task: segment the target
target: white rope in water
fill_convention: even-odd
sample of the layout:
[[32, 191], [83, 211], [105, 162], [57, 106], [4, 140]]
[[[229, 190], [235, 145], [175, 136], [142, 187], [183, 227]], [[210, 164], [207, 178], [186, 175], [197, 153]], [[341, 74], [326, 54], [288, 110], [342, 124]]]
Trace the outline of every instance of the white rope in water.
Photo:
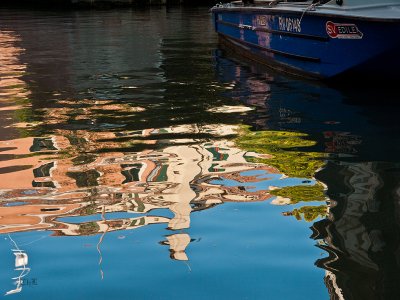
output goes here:
[[8, 232], [8, 236], [10, 240], [11, 240], [15, 247], [15, 250], [21, 252], [21, 251], [16, 243], [12, 238]]

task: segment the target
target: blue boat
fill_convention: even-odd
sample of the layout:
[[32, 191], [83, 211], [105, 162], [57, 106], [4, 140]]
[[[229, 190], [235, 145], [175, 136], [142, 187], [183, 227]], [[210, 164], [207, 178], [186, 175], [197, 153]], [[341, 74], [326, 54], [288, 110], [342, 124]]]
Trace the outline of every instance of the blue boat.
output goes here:
[[377, 79], [400, 79], [400, 0], [322, 0], [318, 1], [244, 0], [222, 4], [218, 4], [211, 8], [216, 32], [219, 36], [220, 43], [225, 48], [272, 67], [293, 74], [318, 79], [336, 79], [357, 80], [362, 78]]

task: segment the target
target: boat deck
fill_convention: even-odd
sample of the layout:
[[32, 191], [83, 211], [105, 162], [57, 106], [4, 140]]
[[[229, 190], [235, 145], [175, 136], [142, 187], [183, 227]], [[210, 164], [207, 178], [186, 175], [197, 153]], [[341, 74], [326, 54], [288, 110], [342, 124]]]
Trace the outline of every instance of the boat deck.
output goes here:
[[313, 1], [295, 2], [287, 2], [272, 0], [255, 0], [254, 4], [244, 5], [242, 1], [235, 1], [225, 4], [219, 4], [212, 8], [212, 10], [227, 9], [234, 11], [252, 11], [265, 11], [269, 13], [273, 11], [290, 12], [301, 12], [309, 14], [325, 15], [342, 17], [351, 17], [363, 19], [385, 21], [400, 21], [400, 3], [378, 3], [362, 5], [346, 6], [340, 6], [329, 3], [321, 4], [314, 4]]

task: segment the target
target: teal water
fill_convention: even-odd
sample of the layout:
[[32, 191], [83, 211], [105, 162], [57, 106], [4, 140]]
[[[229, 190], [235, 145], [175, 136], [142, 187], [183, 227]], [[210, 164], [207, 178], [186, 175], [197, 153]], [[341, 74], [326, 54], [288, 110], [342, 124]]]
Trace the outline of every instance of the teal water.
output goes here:
[[0, 10], [0, 293], [16, 299], [395, 299], [399, 294], [399, 169], [400, 132], [398, 94], [394, 86], [338, 87], [288, 77], [244, 60], [219, 48], [208, 8], [176, 8], [138, 10], [72, 11], [67, 12]]

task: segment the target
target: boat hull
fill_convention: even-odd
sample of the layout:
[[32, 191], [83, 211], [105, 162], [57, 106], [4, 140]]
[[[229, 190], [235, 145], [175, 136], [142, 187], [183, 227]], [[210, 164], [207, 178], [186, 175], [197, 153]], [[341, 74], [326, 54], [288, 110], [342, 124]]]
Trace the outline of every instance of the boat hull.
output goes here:
[[212, 9], [214, 20], [215, 28], [223, 44], [250, 58], [287, 72], [308, 77], [319, 78], [370, 77], [376, 76], [394, 79], [400, 79], [400, 61], [399, 57], [400, 43], [400, 21], [351, 17], [341, 17], [336, 15], [322, 14], [300, 11], [291, 12], [245, 8], [238, 10], [233, 10], [229, 8]]

